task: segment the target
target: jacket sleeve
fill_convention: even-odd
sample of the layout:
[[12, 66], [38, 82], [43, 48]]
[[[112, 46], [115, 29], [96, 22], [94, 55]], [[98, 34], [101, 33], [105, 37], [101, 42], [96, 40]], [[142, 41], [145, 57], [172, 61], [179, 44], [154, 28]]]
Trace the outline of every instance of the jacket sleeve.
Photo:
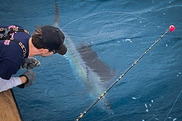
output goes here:
[[6, 59], [0, 59], [0, 77], [3, 79], [9, 80], [12, 76], [12, 75], [16, 74], [19, 69], [20, 69], [20, 65], [8, 58], [4, 58]]
[[20, 77], [11, 77], [9, 80], [3, 79], [0, 77], [0, 92], [5, 91], [12, 88], [22, 84]]
[[22, 84], [20, 77], [10, 77], [14, 74], [19, 70], [19, 65], [14, 62], [9, 60], [10, 59], [0, 59], [0, 92], [5, 91], [12, 88]]

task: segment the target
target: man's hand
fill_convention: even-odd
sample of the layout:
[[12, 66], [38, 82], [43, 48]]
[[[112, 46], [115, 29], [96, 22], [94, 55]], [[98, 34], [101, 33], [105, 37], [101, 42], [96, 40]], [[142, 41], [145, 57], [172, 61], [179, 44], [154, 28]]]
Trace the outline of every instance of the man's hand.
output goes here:
[[[22, 78], [26, 77], [26, 82], [18, 86], [19, 88], [23, 88], [28, 87], [33, 84], [34, 81], [36, 76], [35, 73], [29, 70], [25, 71], [21, 76], [20, 74], [20, 78]], [[22, 80], [22, 82], [23, 82], [23, 81]]]
[[33, 69], [35, 67], [40, 66], [40, 60], [39, 62], [36, 58], [32, 57], [28, 57], [30, 58], [25, 58], [23, 64], [22, 63], [22, 68]]

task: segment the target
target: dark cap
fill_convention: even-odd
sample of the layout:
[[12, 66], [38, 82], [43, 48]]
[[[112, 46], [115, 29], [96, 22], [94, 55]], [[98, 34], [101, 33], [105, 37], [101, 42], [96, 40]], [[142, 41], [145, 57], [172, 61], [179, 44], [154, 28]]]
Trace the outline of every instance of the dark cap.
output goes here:
[[63, 33], [62, 33], [60, 29], [52, 26], [45, 26], [41, 27], [42, 34], [42, 38], [40, 39], [41, 43], [43, 46], [51, 51], [56, 52], [62, 55], [63, 55], [67, 52], [67, 48], [64, 44], [64, 41], [65, 37]]

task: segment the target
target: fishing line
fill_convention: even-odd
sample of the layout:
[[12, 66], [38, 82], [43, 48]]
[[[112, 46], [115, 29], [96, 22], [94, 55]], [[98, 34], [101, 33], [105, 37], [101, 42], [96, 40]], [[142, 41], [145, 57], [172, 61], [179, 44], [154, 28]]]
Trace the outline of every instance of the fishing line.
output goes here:
[[174, 106], [178, 100], [182, 92], [182, 90], [181, 90], [176, 99], [168, 113], [165, 119], [163, 120], [166, 121], [172, 110]]
[[92, 103], [94, 104], [91, 104], [83, 113], [79, 113], [81, 114], [77, 117], [76, 121], [79, 121], [92, 107], [98, 103], [96, 102], [99, 102], [111, 88], [123, 77], [124, 77], [124, 75], [132, 69], [143, 57], [145, 55], [152, 49], [152, 47], [156, 45], [169, 31], [171, 32], [175, 30], [175, 26], [174, 25], [170, 25], [169, 27], [170, 28], [166, 30], [166, 32], [161, 35], [148, 49], [134, 62], [124, 73], [120, 75], [118, 79], [112, 84], [111, 85], [105, 92], [104, 90], [104, 93], [99, 96], [101, 97], [97, 97], [99, 98]]

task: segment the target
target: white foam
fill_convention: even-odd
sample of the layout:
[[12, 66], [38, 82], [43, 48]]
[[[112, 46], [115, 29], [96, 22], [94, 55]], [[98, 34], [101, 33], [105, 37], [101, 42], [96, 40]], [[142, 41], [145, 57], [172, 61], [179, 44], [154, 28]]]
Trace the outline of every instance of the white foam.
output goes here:
[[136, 100], [136, 97], [132, 97], [133, 100]]
[[124, 39], [123, 41], [130, 42], [132, 42], [132, 40], [127, 38], [128, 39]]
[[177, 119], [178, 118], [174, 118], [173, 121], [176, 121]]

